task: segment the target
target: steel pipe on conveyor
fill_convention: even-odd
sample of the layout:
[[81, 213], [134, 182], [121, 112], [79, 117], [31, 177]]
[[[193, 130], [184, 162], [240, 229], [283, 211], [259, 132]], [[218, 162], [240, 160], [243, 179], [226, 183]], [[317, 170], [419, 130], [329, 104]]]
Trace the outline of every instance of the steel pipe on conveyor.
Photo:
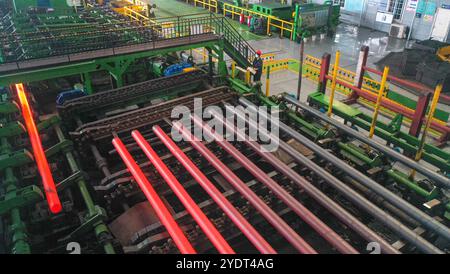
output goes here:
[[[132, 135], [145, 154], [149, 159], [163, 179], [164, 179], [174, 193], [180, 200], [190, 214], [212, 243], [221, 254], [235, 254], [235, 252], [213, 224], [195, 202], [177, 179], [170, 170], [163, 162], [147, 141], [136, 131], [133, 131]], [[161, 140], [160, 134], [161, 128], [155, 129], [154, 130]]]
[[32, 146], [34, 158], [43, 183], [44, 191], [46, 195], [47, 202], [51, 212], [55, 214], [60, 212], [62, 210], [62, 206], [58, 195], [54, 181], [42, 144], [33, 116], [31, 108], [28, 102], [24, 87], [24, 85], [20, 83], [15, 85], [20, 104], [28, 135]]
[[298, 185], [309, 195], [321, 205], [325, 208], [342, 222], [354, 230], [364, 238], [370, 242], [376, 242], [380, 244], [381, 249], [384, 253], [395, 254], [400, 252], [394, 248], [385, 240], [365, 225], [355, 217], [349, 213], [341, 206], [293, 170], [287, 165], [271, 153], [265, 153], [259, 144], [254, 141], [250, 141], [249, 137], [241, 133], [233, 126], [219, 118], [219, 114], [212, 111], [208, 112], [213, 116], [232, 133], [237, 135], [249, 147], [255, 152], [272, 165], [280, 172], [289, 178]]
[[[298, 162], [312, 170], [318, 175], [344, 195], [347, 199], [351, 201], [393, 230], [423, 251], [427, 253], [442, 253], [442, 251], [408, 228], [368, 200], [331, 174], [316, 164], [299, 153], [295, 153], [291, 146], [280, 140], [280, 148], [285, 151]], [[278, 127], [296, 140], [301, 143], [314, 152], [317, 152], [315, 148], [320, 147], [287, 125], [282, 122], [279, 122]], [[248, 107], [254, 107], [256, 106], [246, 99], [240, 99], [240, 103]], [[335, 165], [345, 172], [345, 168], [338, 165], [345, 162], [336, 159]], [[323, 158], [331, 161], [333, 157], [336, 158], [334, 155], [330, 154]], [[266, 114], [261, 113], [267, 119], [271, 120]], [[243, 118], [242, 114], [236, 113], [239, 117]], [[321, 149], [322, 152], [327, 150]]]
[[[210, 196], [241, 231], [257, 249], [259, 251], [264, 254], [276, 254], [276, 252], [264, 238], [259, 233], [242, 215], [225, 197], [203, 173], [196, 167], [194, 163], [187, 158], [187, 156], [181, 154], [171, 142], [169, 149], [174, 148], [173, 154], [178, 155], [176, 157], [186, 168], [193, 177]], [[139, 131], [133, 131], [132, 135], [141, 147], [149, 147], [149, 151], [153, 151], [148, 143]]]
[[[328, 151], [292, 129], [288, 126], [280, 122], [280, 129], [313, 151], [322, 158], [333, 164], [358, 182], [370, 189], [389, 202], [400, 209], [420, 223], [425, 227], [435, 232], [450, 241], [450, 229], [429, 215], [387, 189], [383, 186], [359, 171], [349, 165]], [[329, 123], [359, 140], [390, 156], [396, 156], [396, 159], [400, 161], [404, 164], [415, 169], [419, 172], [438, 182], [445, 183], [444, 187], [449, 185], [450, 181], [443, 176], [429, 170], [425, 167], [395, 152], [390, 148], [370, 139], [364, 137], [359, 133], [355, 131], [351, 131], [349, 127], [327, 117], [323, 117], [320, 113], [307, 105], [291, 99], [287, 97], [283, 98], [288, 102]]]
[[267, 187], [280, 199], [286, 204], [306, 223], [310, 226], [323, 238], [340, 252], [346, 254], [358, 254], [359, 252], [343, 239], [335, 232], [304, 206], [281, 186], [239, 151], [230, 143], [213, 131], [213, 129], [196, 116], [191, 116], [192, 120], [199, 126], [202, 127], [204, 134], [206, 134], [213, 138], [215, 142], [227, 152], [259, 181]]
[[386, 145], [369, 138], [361, 133], [344, 124], [340, 123], [335, 120], [324, 115], [319, 111], [306, 104], [293, 99], [286, 96], [282, 98], [288, 103], [300, 108], [313, 116], [326, 122], [330, 124], [334, 127], [338, 129], [381, 152], [392, 158], [430, 178], [437, 184], [442, 187], [450, 189], [450, 179], [440, 174], [413, 160], [394, 150], [390, 147]]
[[130, 154], [121, 140], [115, 137], [112, 142], [116, 150], [120, 156], [148, 200], [161, 222], [167, 230], [176, 245], [182, 254], [196, 254], [196, 252], [181, 229], [173, 218], [169, 211], [148, 180], [140, 168]]
[[[188, 139], [193, 147], [204, 157], [205, 157], [212, 166], [238, 191], [264, 216], [273, 227], [295, 247], [299, 252], [307, 254], [316, 254], [317, 252], [303, 239], [279, 216], [255, 193], [238, 177], [224, 164], [204, 145], [199, 141], [191, 141], [195, 139]], [[164, 132], [160, 132], [171, 142], [175, 148], [176, 146]], [[178, 148], [177, 155], [182, 155], [187, 158], [187, 156]]]

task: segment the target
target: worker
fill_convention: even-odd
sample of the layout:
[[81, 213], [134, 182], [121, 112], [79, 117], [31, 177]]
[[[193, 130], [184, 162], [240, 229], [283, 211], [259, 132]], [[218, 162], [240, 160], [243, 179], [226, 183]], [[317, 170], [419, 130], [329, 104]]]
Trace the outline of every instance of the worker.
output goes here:
[[258, 82], [262, 79], [261, 78], [263, 71], [263, 61], [261, 57], [262, 53], [259, 49], [256, 53], [255, 59], [253, 61], [253, 71], [252, 71], [254, 75], [254, 82]]

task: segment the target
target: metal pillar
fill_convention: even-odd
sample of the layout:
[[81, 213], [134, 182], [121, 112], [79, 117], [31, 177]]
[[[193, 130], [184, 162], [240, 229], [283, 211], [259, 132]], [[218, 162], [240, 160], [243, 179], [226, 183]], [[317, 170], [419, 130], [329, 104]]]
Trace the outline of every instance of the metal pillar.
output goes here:
[[86, 72], [81, 75], [82, 79], [85, 89], [86, 93], [89, 94], [93, 94], [94, 90], [93, 91], [92, 78], [89, 72]]
[[[301, 100], [300, 99], [302, 84], [302, 78], [304, 54], [304, 45], [305, 43], [303, 37], [304, 36], [300, 37], [300, 50], [299, 67], [299, 71], [298, 75], [299, 77], [298, 81], [297, 94], [297, 100]], [[296, 11], [298, 7], [298, 5], [297, 4], [296, 7]]]
[[420, 96], [417, 103], [415, 112], [409, 132], [409, 135], [413, 136], [417, 138], [419, 137], [420, 133], [426, 114], [430, 101], [431, 97], [431, 93], [427, 93], [426, 95]]
[[327, 83], [328, 80], [326, 76], [327, 76], [329, 71], [330, 65], [331, 55], [327, 53], [325, 53], [322, 58], [321, 66], [320, 71], [318, 88], [318, 92], [324, 93], [325, 94], [326, 93]]

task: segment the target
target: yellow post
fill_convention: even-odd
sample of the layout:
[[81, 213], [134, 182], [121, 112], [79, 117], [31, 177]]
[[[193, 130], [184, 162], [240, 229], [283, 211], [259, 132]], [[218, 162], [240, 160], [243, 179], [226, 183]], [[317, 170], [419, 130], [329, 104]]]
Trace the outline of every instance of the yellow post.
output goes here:
[[206, 48], [203, 48], [203, 55], [202, 53], [203, 57], [203, 63], [206, 63], [207, 59], [207, 52]]
[[271, 17], [268, 17], [267, 26], [267, 31], [266, 35], [269, 35], [270, 33], [270, 27], [271, 21]]
[[251, 74], [249, 70], [246, 70], [246, 84], [250, 84], [251, 80]]
[[237, 64], [233, 61], [231, 65], [231, 69], [232, 79], [236, 78], [235, 77], [236, 65]]
[[385, 67], [384, 70], [382, 79], [380, 87], [378, 94], [377, 101], [375, 107], [369, 134], [369, 138], [373, 138], [375, 132], [376, 124], [383, 96], [387, 81], [387, 79], [389, 72], [389, 67]]
[[[425, 125], [425, 126], [417, 152], [415, 157], [415, 161], [420, 161], [423, 155], [423, 152], [427, 137], [429, 129], [430, 129], [437, 106], [441, 92], [442, 92], [443, 86], [444, 85], [440, 84], [436, 87], [434, 94], [430, 108]], [[416, 172], [415, 170], [412, 170], [410, 177], [411, 180], [415, 180], [414, 179]]]
[[267, 67], [266, 83], [266, 97], [269, 97], [270, 95], [270, 72], [271, 68], [269, 64]]
[[336, 86], [337, 75], [339, 67], [340, 57], [340, 51], [337, 51], [336, 53], [335, 62], [333, 70], [332, 81], [331, 91], [328, 109], [327, 115], [330, 117], [331, 117], [333, 109], [334, 98], [335, 94]]

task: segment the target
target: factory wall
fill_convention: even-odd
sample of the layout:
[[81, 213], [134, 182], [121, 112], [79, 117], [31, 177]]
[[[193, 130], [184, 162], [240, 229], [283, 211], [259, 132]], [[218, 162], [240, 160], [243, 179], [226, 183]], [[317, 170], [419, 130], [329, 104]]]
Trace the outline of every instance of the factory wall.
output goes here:
[[[376, 20], [378, 11], [385, 7], [387, 0], [345, 0], [345, 4], [341, 14], [341, 19], [345, 22], [362, 26], [385, 32], [389, 32], [391, 24], [387, 23], [379, 22]], [[410, 26], [412, 25], [412, 29], [411, 38], [421, 40], [429, 38], [432, 30], [436, 9], [444, 5], [450, 5], [450, 0], [420, 0], [422, 7], [420, 11], [420, 16], [416, 16], [415, 10], [406, 8], [410, 0], [405, 0], [404, 3], [402, 15], [400, 20], [394, 20], [394, 22]], [[319, 3], [324, 1], [316, 0], [318, 1], [312, 1]], [[450, 35], [448, 35], [448, 41], [450, 41]]]

